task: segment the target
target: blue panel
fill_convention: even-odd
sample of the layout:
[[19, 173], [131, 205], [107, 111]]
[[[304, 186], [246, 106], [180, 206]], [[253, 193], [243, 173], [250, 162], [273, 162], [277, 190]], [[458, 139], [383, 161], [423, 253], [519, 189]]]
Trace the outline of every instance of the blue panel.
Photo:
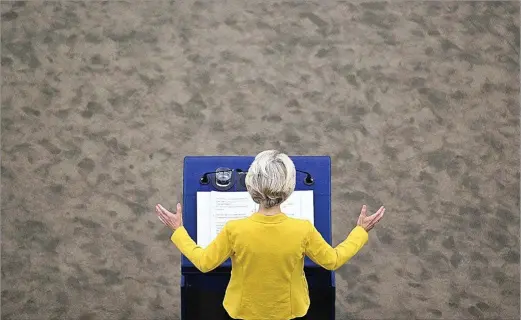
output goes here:
[[[201, 176], [206, 172], [212, 172], [220, 167], [224, 167], [232, 169], [240, 169], [246, 172], [254, 159], [254, 156], [188, 156], [184, 158], [183, 181], [183, 215], [184, 225], [191, 237], [196, 241], [197, 239], [197, 218], [196, 214], [197, 200], [196, 195], [198, 191], [210, 191], [215, 190], [211, 184], [204, 185], [200, 183]], [[302, 170], [310, 173], [314, 180], [314, 184], [310, 186], [304, 184], [305, 174], [297, 172], [297, 181], [295, 190], [314, 190], [314, 215], [315, 226], [330, 245], [332, 240], [331, 223], [331, 160], [329, 156], [290, 156], [294, 163], [297, 170]], [[182, 267], [193, 267], [193, 265], [184, 255], [182, 258]], [[306, 267], [319, 267], [306, 257], [305, 264]], [[240, 183], [237, 183], [228, 191], [244, 190], [238, 187]], [[229, 259], [220, 266], [227, 267], [231, 266], [231, 262]]]

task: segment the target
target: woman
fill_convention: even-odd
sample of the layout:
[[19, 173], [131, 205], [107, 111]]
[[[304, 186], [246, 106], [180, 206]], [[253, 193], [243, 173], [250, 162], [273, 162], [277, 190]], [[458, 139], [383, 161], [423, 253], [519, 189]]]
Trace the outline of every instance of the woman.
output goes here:
[[337, 270], [362, 248], [368, 240], [368, 233], [383, 216], [385, 210], [383, 206], [372, 216], [366, 216], [366, 205], [363, 206], [356, 226], [345, 240], [335, 248], [330, 247], [310, 221], [290, 218], [281, 212], [280, 206], [294, 191], [296, 180], [296, 171], [292, 160], [285, 154], [269, 149], [257, 155], [250, 167], [245, 180], [247, 189], [254, 201], [259, 204], [259, 211], [244, 219], [229, 221], [214, 240], [204, 249], [196, 245], [182, 225], [182, 215], [181, 204], [177, 203], [177, 213], [171, 213], [158, 204], [156, 210], [159, 219], [173, 231], [171, 239], [183, 254], [202, 272], [208, 272], [216, 268], [230, 257], [232, 262], [231, 278], [226, 291], [223, 305], [231, 318], [252, 320], [269, 319], [285, 320], [304, 316], [307, 312], [310, 302], [307, 284], [303, 269], [305, 256], [328, 270]]

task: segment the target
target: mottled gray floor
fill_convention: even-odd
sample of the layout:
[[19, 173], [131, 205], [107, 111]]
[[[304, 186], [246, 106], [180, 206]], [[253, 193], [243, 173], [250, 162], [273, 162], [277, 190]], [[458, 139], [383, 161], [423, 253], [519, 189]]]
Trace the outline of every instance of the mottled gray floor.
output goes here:
[[337, 274], [337, 319], [518, 319], [520, 315], [519, 242], [519, 2], [437, 2], [369, 3], [276, 1], [166, 2], [156, 0], [143, 2], [1, 2], [2, 133], [2, 319], [179, 319], [179, 254], [169, 241], [169, 233], [153, 215], [153, 205], [159, 202], [173, 207], [181, 192], [182, 159], [186, 155], [252, 155], [270, 147], [294, 154], [331, 154], [333, 161], [333, 187], [334, 243], [340, 242], [351, 229], [364, 202], [374, 211], [382, 203], [387, 209], [385, 220], [371, 233], [369, 245]]

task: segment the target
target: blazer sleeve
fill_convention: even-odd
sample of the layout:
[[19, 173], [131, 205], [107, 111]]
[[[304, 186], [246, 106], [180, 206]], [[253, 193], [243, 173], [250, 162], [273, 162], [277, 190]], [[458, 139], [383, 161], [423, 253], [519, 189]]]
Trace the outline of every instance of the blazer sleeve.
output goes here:
[[171, 241], [175, 244], [182, 254], [186, 256], [194, 265], [198, 269], [203, 273], [211, 271], [219, 266], [231, 256], [231, 245], [229, 239], [229, 231], [226, 224], [221, 231], [213, 241], [205, 248], [198, 246], [189, 235], [183, 226], [175, 230], [171, 237]]
[[362, 227], [358, 226], [355, 227], [344, 241], [334, 248], [329, 245], [315, 227], [308, 221], [310, 229], [306, 243], [305, 254], [313, 261], [327, 270], [336, 270], [352, 258], [368, 241], [368, 233]]

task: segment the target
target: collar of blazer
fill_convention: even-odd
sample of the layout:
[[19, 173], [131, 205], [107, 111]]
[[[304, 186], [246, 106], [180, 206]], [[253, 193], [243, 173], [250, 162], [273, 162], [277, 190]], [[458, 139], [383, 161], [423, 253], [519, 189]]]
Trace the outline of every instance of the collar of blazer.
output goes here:
[[270, 215], [270, 216], [255, 212], [250, 217], [251, 220], [263, 223], [279, 223], [287, 219], [289, 218], [283, 213], [278, 213], [274, 215]]

